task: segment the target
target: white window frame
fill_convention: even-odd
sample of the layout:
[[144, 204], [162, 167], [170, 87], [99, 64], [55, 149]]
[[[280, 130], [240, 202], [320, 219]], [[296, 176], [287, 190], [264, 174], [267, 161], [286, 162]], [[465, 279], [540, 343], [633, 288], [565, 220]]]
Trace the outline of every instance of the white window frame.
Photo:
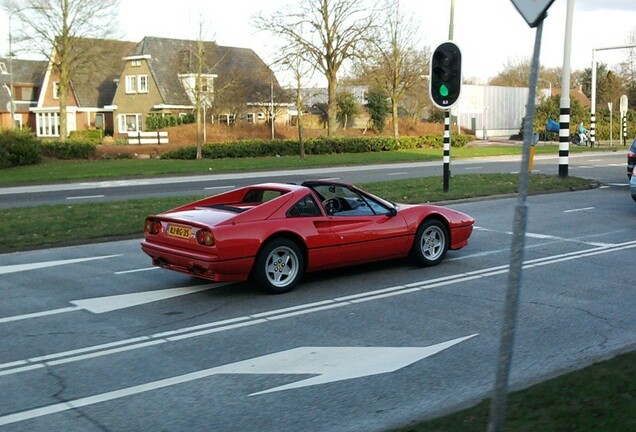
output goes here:
[[38, 137], [60, 137], [59, 124], [59, 112], [37, 112], [36, 115], [36, 128]]
[[[137, 113], [130, 113], [126, 114], [118, 114], [118, 127], [120, 133], [137, 132], [141, 132], [142, 130], [141, 118], [141, 114]], [[134, 125], [134, 129], [128, 129], [129, 124], [127, 120], [135, 116]]]
[[137, 59], [133, 60], [132, 59], [131, 63], [133, 67], [140, 67], [141, 65], [141, 60]]
[[148, 75], [138, 75], [137, 78], [137, 89], [139, 93], [148, 93]]
[[52, 96], [54, 100], [58, 100], [60, 97], [60, 82], [58, 81], [54, 81], [53, 84], [52, 92]]
[[126, 75], [125, 78], [125, 90], [126, 94], [132, 94], [137, 93], [137, 75]]

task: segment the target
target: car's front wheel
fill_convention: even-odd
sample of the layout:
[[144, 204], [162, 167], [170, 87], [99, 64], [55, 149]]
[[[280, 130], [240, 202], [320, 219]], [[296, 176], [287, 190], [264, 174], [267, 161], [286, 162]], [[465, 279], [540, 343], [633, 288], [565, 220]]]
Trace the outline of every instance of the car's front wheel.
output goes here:
[[420, 225], [417, 231], [412, 251], [412, 255], [419, 264], [426, 266], [432, 266], [438, 264], [444, 257], [449, 247], [450, 240], [447, 228], [441, 221], [435, 220], [427, 220]]
[[269, 293], [276, 294], [284, 293], [292, 290], [299, 281], [302, 276], [304, 269], [304, 257], [301, 250], [297, 244], [291, 240], [283, 238], [279, 238], [270, 241], [265, 244], [260, 251], [257, 257], [253, 271], [253, 278], [256, 284], [265, 291]]

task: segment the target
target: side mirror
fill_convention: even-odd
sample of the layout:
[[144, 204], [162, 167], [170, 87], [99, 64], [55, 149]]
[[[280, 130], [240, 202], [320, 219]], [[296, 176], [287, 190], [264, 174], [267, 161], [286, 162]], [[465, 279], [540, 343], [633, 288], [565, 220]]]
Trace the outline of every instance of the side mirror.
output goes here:
[[389, 216], [393, 217], [397, 215], [397, 209], [395, 207], [391, 207], [388, 213]]

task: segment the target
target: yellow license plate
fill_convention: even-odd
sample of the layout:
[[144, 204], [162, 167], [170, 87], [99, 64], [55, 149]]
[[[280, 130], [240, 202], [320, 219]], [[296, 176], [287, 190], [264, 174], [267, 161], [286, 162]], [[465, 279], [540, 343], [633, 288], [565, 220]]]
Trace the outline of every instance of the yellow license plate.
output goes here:
[[178, 226], [174, 225], [169, 225], [168, 228], [168, 235], [170, 236], [188, 239], [191, 237], [191, 229], [187, 227]]

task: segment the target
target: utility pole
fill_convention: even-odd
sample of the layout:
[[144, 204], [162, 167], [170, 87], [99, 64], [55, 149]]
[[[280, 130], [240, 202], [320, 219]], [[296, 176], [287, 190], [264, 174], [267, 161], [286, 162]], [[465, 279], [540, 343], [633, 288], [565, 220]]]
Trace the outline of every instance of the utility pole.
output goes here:
[[574, 4], [574, 0], [567, 0], [567, 6], [564, 51], [562, 74], [562, 86], [560, 104], [560, 116], [558, 173], [560, 178], [568, 178], [569, 160], [570, 124], [570, 61], [572, 34], [572, 27]]

